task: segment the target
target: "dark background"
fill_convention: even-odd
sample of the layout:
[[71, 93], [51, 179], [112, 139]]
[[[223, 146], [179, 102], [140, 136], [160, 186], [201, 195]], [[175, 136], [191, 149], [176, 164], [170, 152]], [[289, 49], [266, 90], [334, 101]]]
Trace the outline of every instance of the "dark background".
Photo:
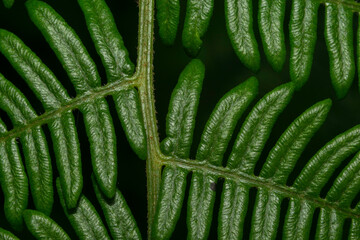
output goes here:
[[[330, 97], [333, 101], [333, 106], [325, 123], [312, 140], [300, 159], [288, 182], [289, 186], [308, 159], [328, 141], [338, 134], [360, 123], [360, 101], [357, 72], [352, 86], [347, 96], [341, 100], [337, 100], [330, 80], [328, 58], [324, 37], [324, 5], [319, 8], [318, 29], [318, 39], [310, 79], [300, 91], [296, 92], [291, 102], [279, 118], [266, 145], [255, 171], [257, 175], [268, 153], [280, 135], [293, 120], [307, 108], [319, 101]], [[260, 72], [254, 73], [244, 67], [236, 57], [226, 33], [223, 1], [216, 0], [214, 13], [199, 57], [206, 65], [206, 74], [200, 102], [191, 157], [194, 158], [203, 128], [216, 102], [228, 91], [251, 76], [255, 76], [260, 80], [258, 99], [278, 85], [289, 82], [289, 64], [288, 60], [280, 73], [274, 72], [266, 61], [259, 35], [257, 21], [254, 21], [254, 27], [262, 59]], [[146, 185], [145, 162], [138, 159], [130, 149], [122, 129], [111, 97], [107, 97], [110, 107], [117, 135], [118, 155], [119, 162], [118, 187], [125, 197], [136, 219], [144, 239], [146, 238]], [[182, 11], [179, 29], [175, 45], [170, 47], [162, 45], [155, 26], [155, 58], [154, 63], [156, 108], [157, 106], [160, 139], [165, 138], [165, 119], [171, 92], [175, 85], [180, 72], [190, 60], [183, 50], [181, 43], [181, 32], [184, 19], [186, 0], [181, 0]], [[0, 3], [0, 27], [15, 33], [47, 64], [66, 88], [72, 97], [76, 96], [74, 89], [61, 65], [42, 36], [29, 19], [24, 4], [25, 0], [16, 0], [12, 9], [6, 9]], [[106, 0], [112, 11], [119, 30], [129, 51], [131, 59], [136, 62], [138, 19], [138, 3], [133, 0], [114, 1]], [[102, 84], [106, 84], [105, 72], [88, 33], [82, 13], [76, 1], [72, 0], [46, 0], [75, 30], [96, 62], [102, 79]], [[88, 143], [84, 127], [82, 114], [76, 109], [74, 115], [76, 119], [82, 151], [84, 186], [84, 193], [91, 201], [103, 216], [92, 189], [90, 177], [92, 171]], [[45, 113], [42, 105], [20, 77], [1, 54], [0, 56], [0, 72], [22, 90], [38, 114]], [[75, 234], [63, 213], [55, 192], [55, 201], [51, 217], [56, 221], [75, 239]], [[180, 219], [172, 239], [186, 239], [186, 206], [184, 206]], [[216, 222], [221, 190], [222, 180], [218, 185], [212, 229], [209, 238], [216, 239]], [[284, 27], [287, 47], [287, 60], [289, 55], [289, 46], [288, 27], [291, 1], [287, 1], [287, 7]], [[243, 237], [248, 238], [250, 229], [251, 214], [247, 214]], [[323, 197], [342, 167], [349, 161], [349, 159], [337, 169], [329, 184], [324, 187], [322, 193]], [[49, 149], [54, 161], [54, 156], [52, 144], [48, 128], [43, 126], [49, 143]], [[0, 227], [11, 230], [4, 217], [3, 211], [0, 211]], [[288, 201], [284, 199], [281, 215], [280, 229], [283, 223]], [[12, 125], [5, 112], [0, 110], [0, 115], [11, 130]], [[253, 208], [252, 204], [256, 194], [256, 188], [251, 190], [249, 213]], [[230, 145], [232, 145], [246, 114], [244, 114], [237, 127]], [[356, 33], [358, 17], [354, 14], [354, 44], [356, 41]], [[17, 235], [26, 239], [31, 239], [30, 233], [26, 231]], [[254, 20], [257, 19], [257, 0], [253, 0], [254, 11]], [[344, 233], [346, 235], [349, 228], [349, 221], [346, 221]], [[53, 160], [54, 177], [59, 175]], [[318, 209], [314, 216], [313, 222], [317, 222]], [[3, 205], [3, 197], [1, 192], [0, 205]], [[30, 197], [29, 208], [34, 208]], [[230, 154], [230, 146], [224, 159]], [[310, 232], [313, 238], [315, 228]]]

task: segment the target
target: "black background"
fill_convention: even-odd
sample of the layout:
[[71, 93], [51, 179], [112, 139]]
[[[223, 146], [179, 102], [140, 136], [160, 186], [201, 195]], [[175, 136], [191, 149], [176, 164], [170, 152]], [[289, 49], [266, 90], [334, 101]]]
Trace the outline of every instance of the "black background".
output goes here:
[[[251, 76], [255, 76], [260, 80], [258, 99], [278, 85], [290, 81], [288, 59], [281, 73], [274, 72], [266, 61], [258, 31], [257, 18], [257, 0], [253, 0], [254, 12], [254, 27], [262, 59], [260, 72], [253, 73], [242, 65], [233, 51], [226, 32], [224, 14], [224, 1], [216, 0], [214, 13], [199, 57], [206, 65], [206, 74], [200, 102], [191, 156], [193, 159], [205, 123], [217, 101], [228, 91]], [[292, 121], [307, 108], [319, 101], [330, 97], [333, 101], [333, 106], [326, 121], [304, 152], [289, 179], [288, 184], [290, 185], [308, 159], [329, 140], [338, 134], [360, 123], [360, 99], [357, 73], [348, 95], [342, 100], [337, 100], [330, 82], [328, 57], [324, 37], [324, 5], [319, 8], [318, 29], [318, 38], [311, 75], [309, 80], [301, 90], [295, 93], [292, 101], [281, 115], [273, 130], [255, 170], [257, 175], [269, 151], [281, 134]], [[122, 129], [111, 97], [107, 97], [117, 134], [118, 158], [119, 165], [118, 176], [118, 187], [125, 197], [136, 219], [144, 239], [146, 239], [147, 224], [146, 187], [145, 162], [138, 159], [130, 149]], [[190, 60], [183, 50], [181, 43], [181, 33], [185, 13], [186, 1], [181, 0], [182, 11], [179, 29], [175, 45], [170, 47], [163, 45], [160, 40], [155, 25], [155, 58], [154, 63], [156, 104], [160, 138], [165, 138], [165, 119], [171, 92], [175, 85], [180, 72]], [[76, 93], [61, 65], [40, 33], [29, 19], [24, 4], [25, 0], [16, 0], [12, 9], [6, 9], [0, 3], [0, 27], [15, 33], [40, 57], [55, 74], [69, 92], [70, 96], [75, 97]], [[136, 62], [138, 23], [138, 3], [133, 0], [114, 1], [106, 0], [112, 11], [119, 30], [129, 51], [131, 59]], [[88, 33], [82, 13], [76, 1], [72, 0], [46, 0], [76, 31], [96, 63], [102, 79], [102, 84], [106, 84], [105, 72]], [[74, 113], [77, 124], [82, 152], [84, 184], [84, 193], [91, 201], [103, 216], [92, 189], [90, 177], [92, 171], [89, 147], [84, 127], [82, 114], [76, 109]], [[0, 56], [0, 72], [25, 94], [38, 114], [44, 113], [43, 107], [25, 83], [1, 54]], [[51, 217], [63, 227], [73, 239], [77, 239], [62, 210], [55, 190], [55, 202]], [[172, 239], [186, 239], [186, 207], [185, 205]], [[217, 195], [210, 239], [216, 239], [216, 222], [221, 190], [222, 180], [217, 187]], [[251, 192], [250, 204], [244, 230], [244, 239], [249, 237], [252, 206], [256, 193], [255, 187]], [[284, 27], [287, 49], [287, 60], [289, 55], [289, 46], [288, 29], [291, 1], [287, 1], [287, 7]], [[48, 127], [43, 126], [49, 143], [49, 148], [53, 161], [54, 176], [58, 176], [54, 160], [54, 154]], [[321, 196], [325, 195], [335, 177], [348, 160], [334, 173], [329, 184], [324, 187]], [[0, 227], [11, 230], [4, 217], [3, 211], [0, 211]], [[0, 116], [11, 130], [12, 125], [5, 112], [0, 109]], [[284, 199], [280, 225], [282, 226], [288, 201]], [[244, 114], [237, 127], [230, 145], [233, 143], [246, 114]], [[354, 18], [354, 44], [356, 41], [356, 33], [358, 17], [355, 13]], [[25, 232], [16, 234], [25, 239], [31, 239], [30, 233]], [[346, 235], [349, 228], [349, 221], [346, 221], [344, 233]], [[314, 215], [313, 224], [317, 221], [318, 209]], [[34, 208], [30, 198], [28, 208]], [[3, 205], [3, 197], [1, 192], [0, 205]], [[315, 228], [310, 232], [313, 238]], [[230, 146], [224, 159], [229, 155]]]

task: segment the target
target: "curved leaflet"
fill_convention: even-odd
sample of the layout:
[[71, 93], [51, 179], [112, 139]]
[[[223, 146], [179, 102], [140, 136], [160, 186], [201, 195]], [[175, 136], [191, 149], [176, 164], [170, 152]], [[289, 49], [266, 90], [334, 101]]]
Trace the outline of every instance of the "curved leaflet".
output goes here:
[[[279, 184], [286, 184], [287, 179], [294, 167], [302, 152], [312, 137], [325, 120], [330, 109], [331, 105], [331, 100], [327, 99], [316, 104], [307, 110], [294, 121], [290, 125], [281, 136], [271, 151], [261, 171], [260, 176], [268, 179]], [[263, 188], [259, 188], [255, 203], [252, 221], [251, 239], [258, 239], [262, 238], [271, 239], [275, 239], [276, 237], [280, 216], [281, 205], [283, 198], [282, 194]]]
[[[42, 33], [62, 64], [79, 95], [100, 86], [100, 77], [93, 61], [87, 51], [74, 31], [50, 6], [43, 2], [35, 0], [25, 2], [31, 19]], [[84, 115], [85, 126], [89, 139], [93, 169], [100, 188], [107, 197], [111, 198], [115, 195], [117, 174], [116, 145], [116, 138], [112, 120], [107, 103], [105, 99], [99, 99], [85, 103], [78, 108]]]
[[10, 232], [5, 230], [1, 228], [0, 229], [0, 239], [7, 240], [19, 240], [19, 238], [18, 238]]
[[278, 72], [282, 70], [284, 64], [286, 59], [286, 50], [284, 32], [283, 28], [285, 12], [286, 0], [260, 0], [259, 3], [259, 13], [258, 17], [259, 21], [259, 28], [264, 48], [265, 54], [269, 62], [274, 70]]
[[[183, 158], [188, 158], [190, 152], [195, 124], [195, 120], [205, 72], [205, 68], [202, 62], [198, 59], [194, 59], [187, 65], [180, 75], [178, 82], [172, 94], [166, 121], [166, 133], [167, 137], [162, 141], [161, 147], [164, 154], [171, 156]], [[188, 171], [180, 168], [174, 168], [167, 165], [163, 171], [157, 210], [155, 214], [154, 223], [152, 229], [152, 235], [154, 239], [169, 239], [179, 218], [184, 198]]]
[[[25, 158], [26, 168], [30, 184], [31, 192], [36, 209], [48, 215], [51, 213], [53, 202], [52, 168], [51, 161], [45, 136], [40, 126], [37, 126], [25, 131], [20, 137], [23, 148]], [[0, 108], [6, 111], [11, 119], [14, 126], [22, 126], [26, 125], [28, 121], [37, 117], [35, 112], [26, 98], [17, 88], [0, 74]]]
[[[294, 182], [293, 187], [299, 191], [303, 191], [312, 196], [318, 196], [321, 190], [339, 164], [345, 159], [355, 152], [360, 150], [360, 126], [358, 125], [339, 135], [330, 141], [311, 158]], [[314, 204], [305, 200], [290, 199], [288, 211], [285, 220], [283, 236], [287, 238], [302, 239], [307, 239], [309, 235], [312, 219], [315, 209]]]
[[[22, 212], [27, 208], [28, 202], [28, 179], [24, 168], [19, 150], [15, 139], [11, 139], [0, 143], [0, 181], [2, 190], [4, 194], [4, 210], [5, 216], [7, 220], [14, 229], [18, 231], [22, 230], [23, 225]], [[0, 118], [0, 136], [7, 132], [5, 125]]]
[[201, 49], [202, 43], [202, 39], [206, 32], [209, 25], [210, 20], [212, 16], [214, 4], [214, 0], [188, 0], [187, 3], [185, 21], [183, 30], [182, 35], [182, 42], [184, 47], [187, 54], [192, 57], [196, 57]]
[[156, 3], [157, 15], [157, 19], [159, 27], [159, 34], [161, 39], [163, 43], [167, 45], [171, 45], [174, 44], [174, 43], [176, 36], [179, 23], [180, 9], [180, 1], [178, 0], [157, 0]]
[[80, 196], [79, 202], [77, 208], [72, 211], [69, 211], [66, 206], [64, 201], [63, 192], [59, 180], [57, 178], [56, 183], [58, 194], [60, 198], [60, 202], [67, 217], [75, 231], [80, 240], [95, 239], [110, 239], [106, 229], [99, 215], [94, 207], [88, 199], [83, 195]]
[[308, 79], [311, 71], [313, 61], [314, 51], [317, 39], [317, 16], [320, 3], [316, 1], [308, 0], [293, 0], [292, 5], [289, 28], [290, 28], [290, 76], [296, 87], [298, 89], [302, 87]]
[[70, 240], [69, 236], [67, 234], [57, 223], [47, 216], [40, 212], [32, 210], [25, 210], [23, 214], [26, 225], [29, 230], [33, 236], [37, 239], [53, 239]]
[[330, 60], [330, 75], [334, 89], [338, 98], [343, 98], [347, 93], [353, 81], [355, 72], [355, 67], [353, 43], [353, 12], [350, 10], [339, 4], [330, 3], [326, 3], [325, 26], [325, 38]]
[[[204, 161], [211, 165], [220, 166], [222, 159], [235, 127], [240, 117], [247, 107], [255, 97], [257, 93], [258, 85], [256, 78], [250, 78], [227, 93], [218, 103], [214, 109], [204, 129], [198, 149], [196, 157], [197, 161]], [[211, 223], [216, 191], [212, 188], [217, 182], [217, 176], [208, 173], [194, 171], [191, 183], [188, 204], [188, 217], [187, 221], [188, 229], [188, 239], [206, 239], [209, 233]]]
[[[82, 0], [78, 0], [79, 3], [85, 16], [86, 22], [97, 51], [101, 58], [106, 71], [108, 80], [109, 82], [120, 81], [124, 81], [128, 77], [132, 75], [134, 71], [134, 66], [129, 57], [128, 52], [124, 45], [122, 38], [118, 31], [113, 17], [109, 8], [103, 0], [94, 0], [88, 1]], [[113, 97], [120, 121], [127, 137], [130, 145], [137, 155], [142, 159], [146, 159], [147, 151], [146, 135], [143, 120], [138, 93], [136, 89], [132, 88], [127, 90], [123, 90], [113, 95]]]
[[253, 71], [258, 71], [260, 67], [260, 54], [258, 48], [257, 42], [254, 34], [252, 20], [252, 0], [225, 0], [225, 13], [227, 32], [234, 50], [240, 60], [245, 66]]
[[[13, 34], [5, 30], [0, 29], [0, 50], [10, 62], [17, 71], [28, 84], [43, 104], [45, 109], [49, 111], [55, 110], [68, 103], [70, 98], [64, 88], [54, 75], [32, 51], [17, 37]], [[57, 167], [60, 175], [60, 179], [62, 186], [65, 191], [65, 198], [68, 208], [74, 208], [76, 205], [81, 193], [83, 183], [82, 176], [81, 158], [79, 142], [77, 135], [73, 113], [69, 111], [61, 116], [53, 120], [49, 123], [49, 127], [55, 148], [54, 147], [57, 163]]]
[[[227, 164], [227, 168], [236, 169], [237, 171], [249, 174], [253, 174], [253, 170], [273, 126], [277, 118], [287, 105], [291, 99], [294, 89], [291, 83], [280, 86], [264, 96], [253, 108], [247, 117], [241, 128], [234, 145]], [[225, 179], [219, 214], [219, 218], [218, 235], [220, 239], [238, 239], [242, 237], [242, 230], [248, 202], [250, 187], [242, 183], [238, 183], [233, 180]], [[280, 202], [280, 199], [275, 200]], [[276, 198], [277, 196], [272, 196]]]
[[116, 240], [141, 239], [141, 235], [134, 218], [127, 204], [125, 199], [119, 190], [117, 190], [114, 199], [108, 199], [101, 193], [93, 176], [92, 175], [92, 180], [97, 199], [100, 204], [105, 216], [105, 219], [109, 227], [112, 238]]

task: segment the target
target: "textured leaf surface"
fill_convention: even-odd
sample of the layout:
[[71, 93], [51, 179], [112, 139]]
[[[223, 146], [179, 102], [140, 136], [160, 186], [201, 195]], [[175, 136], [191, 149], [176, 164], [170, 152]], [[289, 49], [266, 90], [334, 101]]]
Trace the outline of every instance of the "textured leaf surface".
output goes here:
[[[6, 57], [12, 65], [28, 84], [43, 104], [46, 110], [56, 110], [69, 102], [70, 98], [64, 88], [54, 75], [32, 51], [17, 37], [13, 34], [5, 30], [0, 30], [0, 50]], [[50, 122], [49, 126], [53, 141], [55, 153], [57, 162], [57, 166], [60, 176], [60, 180], [64, 190], [66, 203], [69, 208], [74, 208], [76, 205], [81, 193], [83, 182], [82, 178], [81, 165], [80, 147], [73, 115], [70, 111]]]
[[63, 196], [63, 192], [58, 178], [56, 182], [58, 194], [60, 198], [60, 202], [68, 219], [69, 220], [77, 235], [81, 240], [92, 239], [110, 239], [106, 229], [99, 215], [94, 207], [88, 199], [83, 195], [81, 195], [77, 208], [73, 211], [69, 211], [66, 207]]
[[107, 199], [100, 191], [94, 178], [92, 177], [93, 182], [93, 186], [98, 200], [104, 213], [106, 221], [109, 227], [112, 238], [116, 240], [120, 239], [123, 240], [130, 240], [141, 239], [141, 235], [138, 228], [135, 220], [124, 198], [119, 190], [117, 190], [114, 199]]
[[156, 3], [157, 15], [157, 19], [159, 27], [159, 34], [161, 39], [163, 43], [167, 45], [171, 45], [174, 43], [176, 36], [179, 23], [180, 9], [180, 1], [178, 0], [157, 0]]
[[292, 5], [289, 28], [290, 28], [290, 75], [291, 79], [295, 84], [297, 88], [302, 87], [308, 79], [310, 74], [313, 61], [313, 57], [317, 38], [317, 19], [318, 9], [320, 4], [316, 1], [308, 0], [292, 0]]
[[[218, 103], [212, 113], [204, 129], [198, 149], [196, 157], [197, 161], [204, 161], [209, 164], [217, 166], [221, 165], [222, 158], [237, 122], [247, 107], [254, 98], [257, 93], [258, 82], [255, 78], [251, 78], [239, 85], [227, 93]], [[212, 219], [213, 207], [215, 199], [216, 189], [217, 177], [209, 173], [194, 172], [192, 178], [190, 189], [188, 204], [188, 217], [187, 221], [188, 227], [188, 238], [193, 239], [206, 239], [209, 233]]]
[[[195, 59], [190, 62], [181, 73], [179, 78], [178, 83], [173, 91], [170, 101], [166, 124], [166, 136], [161, 145], [163, 152], [167, 155], [183, 158], [188, 158], [190, 152], [195, 124], [195, 120], [205, 72], [204, 64], [199, 60]], [[186, 179], [188, 171], [180, 168], [165, 167], [162, 174], [162, 180], [160, 194], [152, 232], [154, 239], [168, 239], [173, 231], [180, 215], [182, 205], [185, 193], [186, 183]]]
[[266, 56], [269, 62], [275, 71], [281, 71], [285, 62], [286, 58], [286, 50], [284, 32], [283, 28], [285, 12], [286, 0], [260, 0], [259, 3], [259, 28]]
[[338, 97], [339, 98], [343, 98], [347, 93], [353, 81], [355, 70], [353, 42], [353, 12], [347, 9], [340, 4], [326, 3], [325, 28], [325, 38], [329, 54], [330, 66], [330, 74], [333, 86]]
[[232, 169], [238, 169], [242, 172], [250, 174], [253, 174], [254, 167], [269, 136], [273, 126], [277, 118], [287, 105], [291, 99], [294, 89], [293, 84], [289, 83], [280, 86], [264, 96], [254, 107], [247, 117], [237, 137], [228, 161], [227, 166]]
[[[22, 230], [23, 222], [22, 216], [22, 212], [27, 208], [29, 195], [28, 188], [28, 179], [24, 168], [19, 150], [15, 139], [12, 139], [5, 142], [0, 142], [0, 181], [2, 190], [4, 193], [4, 210], [5, 216], [7, 220], [14, 229], [18, 231]], [[0, 118], [0, 136], [7, 132], [5, 125]]]
[[236, 53], [240, 60], [245, 66], [254, 71], [258, 71], [260, 67], [260, 54], [258, 48], [257, 42], [254, 34], [253, 27], [253, 20], [252, 15], [253, 9], [251, 0], [225, 0], [225, 14], [227, 30], [231, 43]]
[[5, 240], [19, 240], [19, 238], [18, 238], [10, 232], [5, 230], [1, 228], [0, 229], [0, 239]]
[[66, 232], [55, 222], [52, 219], [40, 212], [32, 210], [25, 210], [23, 214], [26, 225], [29, 230], [33, 236], [37, 239], [55, 239], [70, 240], [70, 239]]
[[193, 57], [197, 56], [201, 48], [202, 44], [202, 39], [206, 32], [210, 22], [212, 16], [214, 4], [214, 0], [188, 0], [187, 3], [185, 20], [184, 27], [182, 34], [182, 42], [187, 54]]
[[[51, 161], [45, 136], [40, 126], [37, 126], [23, 133], [20, 137], [25, 158], [26, 168], [30, 184], [31, 192], [36, 209], [48, 215], [51, 213], [53, 202], [53, 191], [52, 170]], [[6, 111], [13, 122], [14, 126], [25, 126], [29, 120], [33, 119], [37, 116], [30, 104], [21, 92], [11, 83], [0, 74], [0, 108]]]
[[[83, 93], [100, 86], [100, 77], [97, 71], [95, 64], [89, 55], [87, 51], [74, 31], [50, 6], [43, 2], [35, 0], [30, 0], [26, 4], [31, 19], [42, 33], [64, 67], [78, 94]], [[98, 182], [99, 186], [106, 196], [110, 198], [114, 196], [116, 188], [117, 171], [116, 146], [116, 138], [112, 120], [107, 103], [104, 99], [99, 99], [83, 105], [79, 108], [84, 116], [85, 125], [91, 148], [91, 153], [93, 169]]]

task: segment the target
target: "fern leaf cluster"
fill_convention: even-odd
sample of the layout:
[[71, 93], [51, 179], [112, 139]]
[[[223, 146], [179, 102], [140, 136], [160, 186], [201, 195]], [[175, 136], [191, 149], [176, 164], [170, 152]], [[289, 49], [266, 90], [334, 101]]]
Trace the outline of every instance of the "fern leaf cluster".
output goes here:
[[[333, 103], [329, 98], [315, 103], [293, 120], [268, 153], [259, 173], [255, 175], [255, 170], [276, 122], [288, 105], [296, 91], [306, 82], [310, 74], [316, 39], [317, 13], [320, 3], [314, 0], [293, 0], [290, 21], [290, 74], [292, 82], [280, 85], [253, 104], [259, 91], [259, 82], [255, 77], [251, 77], [230, 90], [218, 101], [203, 129], [194, 160], [190, 159], [199, 104], [206, 68], [201, 59], [192, 59], [181, 73], [171, 96], [166, 121], [166, 137], [159, 143], [153, 88], [153, 72], [154, 0], [140, 0], [138, 60], [136, 66], [131, 62], [129, 55], [111, 12], [104, 0], [78, 0], [94, 45], [104, 67], [108, 83], [102, 87], [98, 68], [77, 34], [51, 6], [41, 0], [30, 0], [25, 3], [30, 18], [40, 31], [62, 65], [78, 95], [72, 99], [58, 78], [25, 43], [13, 33], [0, 28], [0, 51], [23, 79], [41, 102], [46, 112], [39, 116], [23, 93], [9, 80], [0, 74], [0, 108], [7, 113], [14, 127], [10, 132], [4, 122], [0, 119], [0, 183], [5, 197], [4, 206], [6, 219], [16, 233], [27, 229], [37, 239], [70, 239], [70, 234], [51, 218], [55, 198], [59, 198], [60, 206], [79, 239], [141, 239], [142, 235], [124, 197], [118, 188], [117, 136], [108, 103], [104, 97], [111, 96], [129, 144], [138, 157], [146, 161], [148, 192], [148, 239], [170, 239], [173, 235], [183, 207], [187, 208], [188, 239], [208, 239], [211, 228], [217, 227], [217, 239], [240, 239], [244, 237], [245, 217], [251, 215], [250, 239], [274, 239], [279, 236], [285, 239], [308, 239], [312, 226], [316, 226], [316, 239], [342, 239], [345, 220], [350, 222], [349, 239], [360, 239], [360, 203], [357, 198], [360, 190], [360, 125], [355, 126], [332, 139], [313, 155], [290, 184], [289, 177], [310, 141], [325, 121]], [[326, 13], [325, 34], [330, 60], [331, 78], [339, 98], [345, 96], [353, 80], [355, 69], [352, 38], [353, 14], [349, 1], [328, 0], [325, 4]], [[227, 31], [234, 50], [244, 65], [254, 71], [260, 69], [260, 55], [253, 28], [253, 9], [251, 0], [225, 0], [225, 14]], [[275, 71], [282, 70], [286, 57], [283, 22], [287, 2], [282, 0], [259, 0], [259, 30], [266, 57]], [[182, 38], [186, 53], [195, 58], [201, 49], [203, 38], [209, 25], [214, 5], [214, 0], [188, 0]], [[156, 2], [160, 36], [168, 46], [174, 43], [179, 24], [180, 4], [179, 0], [158, 0]], [[82, 144], [73, 113], [76, 108], [82, 113], [90, 148], [92, 169], [91, 180], [83, 176]], [[15, 235], [0, 228], [0, 239], [18, 239]], [[49, 146], [54, 146], [57, 171], [53, 171]], [[90, 186], [94, 194], [94, 200], [84, 195], [84, 186]], [[44, 124], [48, 126], [53, 144], [47, 142], [43, 128]], [[252, 187], [257, 189], [255, 200], [249, 198]], [[312, 223], [317, 208], [320, 212], [316, 223]], [[238, 132], [234, 129], [247, 112]], [[220, 196], [220, 207], [215, 209], [216, 196]], [[331, 185], [326, 194], [322, 193], [326, 184]], [[336, 171], [340, 172], [333, 183], [331, 179]], [[282, 225], [281, 211], [287, 212]], [[19, 149], [20, 145], [24, 156], [25, 166]], [[288, 206], [283, 206], [284, 199], [288, 199]], [[29, 206], [29, 194], [34, 206]], [[248, 208], [252, 200], [255, 208]], [[3, 1], [9, 7], [12, 1]]]
[[[325, 3], [325, 37], [329, 55], [331, 80], [336, 93], [339, 98], [345, 97], [353, 81], [355, 73], [355, 63], [353, 35], [353, 12], [356, 8], [351, 1], [344, 0], [336, 1], [295, 0], [291, 1], [279, 0], [259, 0], [258, 5], [258, 23], [261, 40], [265, 55], [272, 68], [278, 72], [282, 70], [286, 59], [286, 49], [284, 29], [285, 10], [287, 4], [291, 4], [291, 13], [289, 27], [290, 37], [290, 77], [298, 90], [307, 82], [312, 68], [314, 51], [317, 39], [317, 21], [320, 3]], [[241, 62], [248, 68], [255, 72], [260, 69], [260, 55], [258, 43], [255, 36], [253, 24], [253, 0], [225, 0], [225, 18], [228, 35], [234, 50]], [[208, 28], [215, 3], [209, 0], [197, 1], [188, 0], [186, 7], [186, 13], [182, 37], [182, 43], [189, 56], [196, 57], [200, 50], [204, 36]], [[157, 4], [157, 14], [159, 26], [159, 34], [164, 43], [169, 44], [174, 43], [179, 22], [180, 5], [179, 0], [163, 0]]]

